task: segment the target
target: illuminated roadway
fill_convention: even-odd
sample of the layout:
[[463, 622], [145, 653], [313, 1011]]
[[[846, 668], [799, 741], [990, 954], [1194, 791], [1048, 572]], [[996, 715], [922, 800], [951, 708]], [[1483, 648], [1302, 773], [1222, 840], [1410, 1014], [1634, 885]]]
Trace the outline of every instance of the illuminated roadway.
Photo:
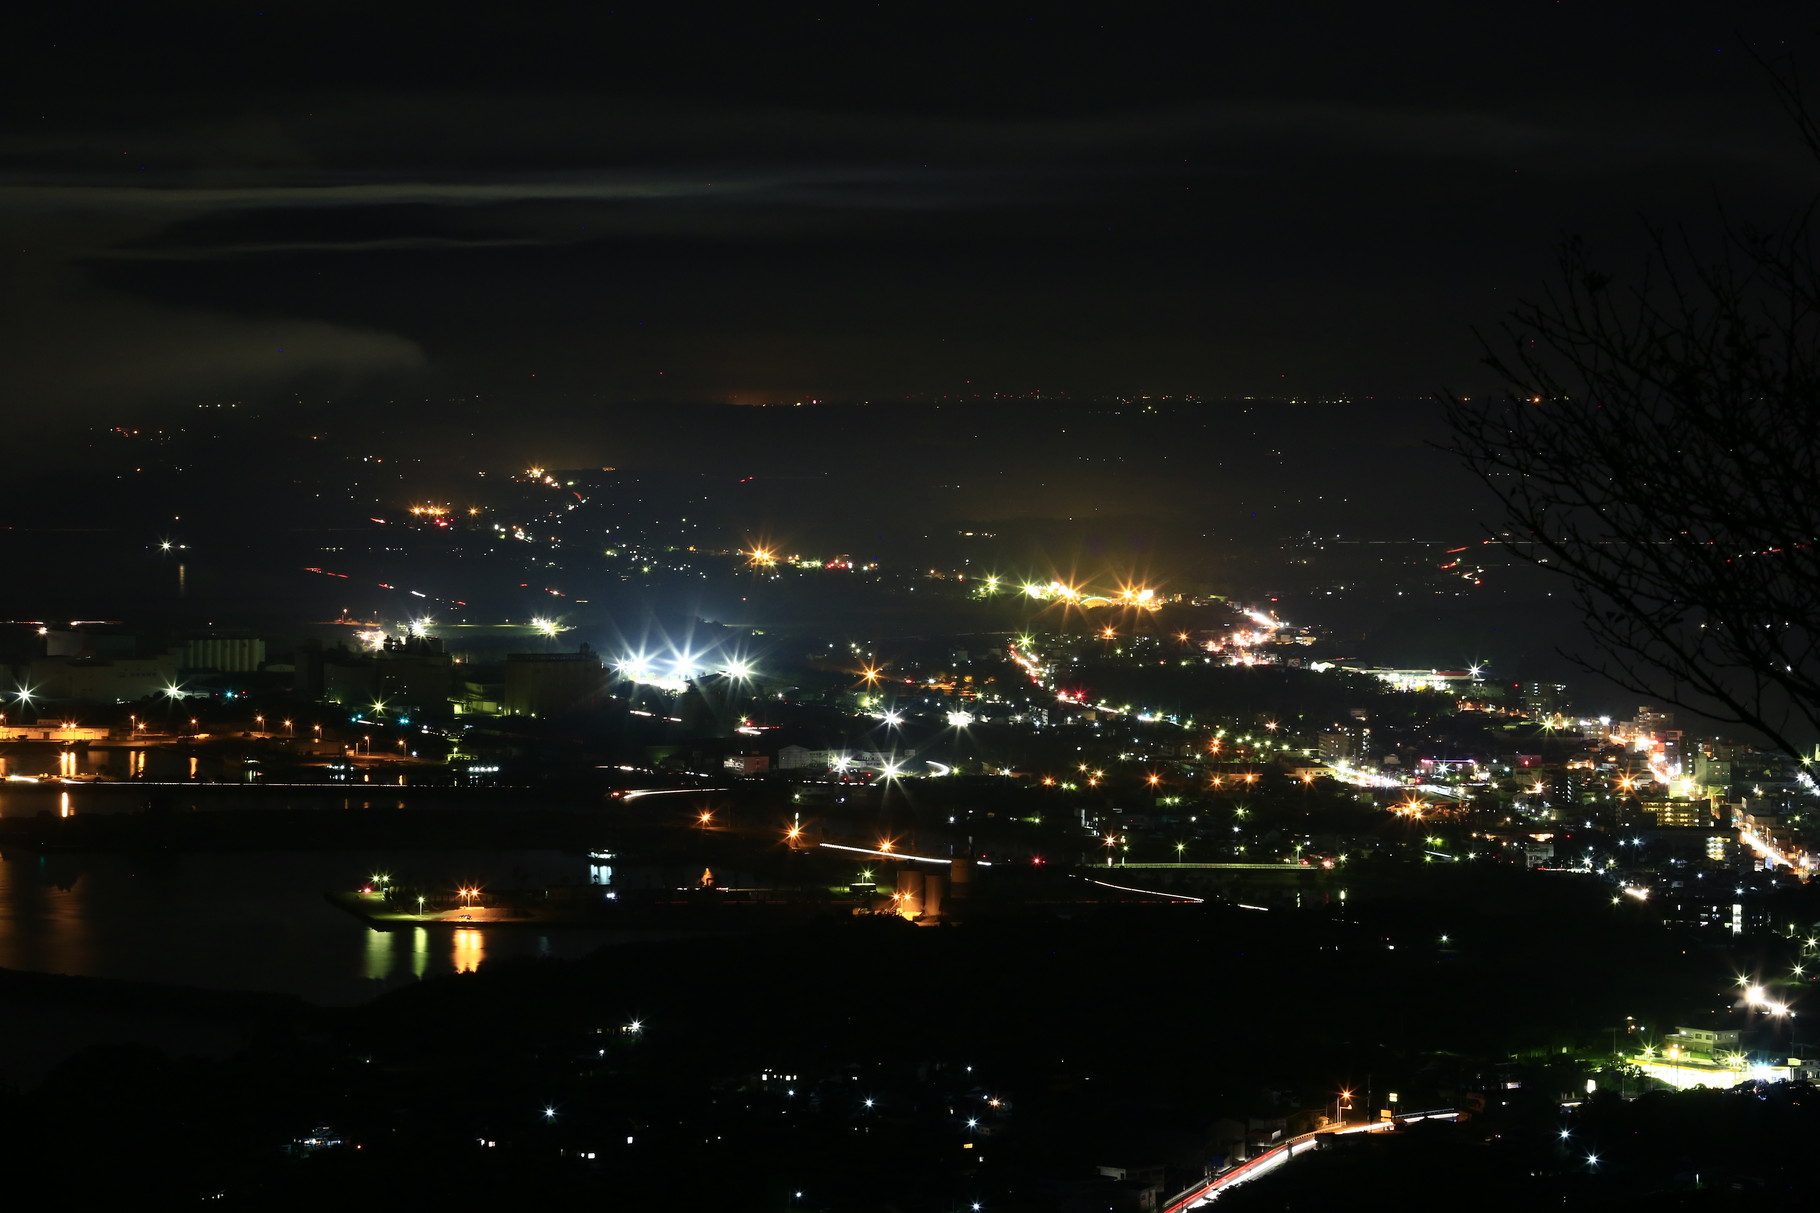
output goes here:
[[1206, 1183], [1181, 1194], [1160, 1209], [1160, 1213], [1177, 1213], [1209, 1204], [1229, 1189], [1271, 1172], [1311, 1149], [1319, 1148], [1319, 1138], [1342, 1134], [1389, 1131], [1403, 1124], [1425, 1119], [1455, 1119], [1459, 1113], [1449, 1110], [1437, 1110], [1398, 1118], [1393, 1121], [1378, 1121], [1340, 1127], [1328, 1127], [1294, 1137], [1244, 1162]]

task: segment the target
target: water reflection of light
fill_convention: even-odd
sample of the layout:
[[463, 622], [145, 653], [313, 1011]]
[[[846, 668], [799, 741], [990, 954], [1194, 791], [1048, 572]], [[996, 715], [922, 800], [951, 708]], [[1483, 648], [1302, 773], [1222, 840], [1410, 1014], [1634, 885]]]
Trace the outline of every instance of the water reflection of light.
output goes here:
[[70, 778], [75, 776], [77, 772], [77, 756], [74, 750], [61, 750], [58, 755], [59, 775], [64, 778]]
[[363, 970], [363, 975], [370, 980], [382, 981], [389, 977], [393, 961], [391, 950], [392, 941], [388, 933], [370, 928], [367, 933]]
[[427, 928], [419, 927], [413, 930], [412, 951], [412, 971], [415, 977], [422, 978], [428, 966], [429, 956], [429, 934]]
[[130, 777], [142, 777], [145, 771], [146, 759], [146, 754], [144, 750], [134, 750], [129, 752], [128, 772]]
[[199, 759], [193, 756], [188, 759], [188, 774], [191, 779], [197, 778], [199, 767]]
[[72, 817], [73, 811], [71, 804], [70, 793], [67, 791], [61, 791], [59, 797], [59, 807], [60, 811], [59, 815], [64, 818]]
[[470, 972], [475, 970], [483, 958], [484, 947], [483, 932], [477, 929], [467, 928], [453, 931], [453, 960], [457, 972]]

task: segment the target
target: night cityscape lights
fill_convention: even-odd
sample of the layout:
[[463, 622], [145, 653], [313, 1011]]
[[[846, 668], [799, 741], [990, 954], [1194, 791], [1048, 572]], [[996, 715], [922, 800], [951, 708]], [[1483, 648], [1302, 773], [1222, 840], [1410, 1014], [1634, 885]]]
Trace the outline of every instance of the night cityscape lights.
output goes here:
[[9, 67], [4, 375], [9, 439], [0, 594], [0, 1124], [37, 1187], [73, 1208], [716, 1207], [777, 1213], [1192, 1213], [1221, 1207], [1559, 1209], [1813, 1204], [1806, 1144], [1820, 1131], [1820, 540], [1820, 269], [1810, 235], [1816, 42], [1809, 7], [1621, 6], [1484, 2], [1401, 19], [1359, 6], [1222, 6], [1215, 38], [1199, 8], [619, 5], [418, 14], [398, 8], [32, 5]]

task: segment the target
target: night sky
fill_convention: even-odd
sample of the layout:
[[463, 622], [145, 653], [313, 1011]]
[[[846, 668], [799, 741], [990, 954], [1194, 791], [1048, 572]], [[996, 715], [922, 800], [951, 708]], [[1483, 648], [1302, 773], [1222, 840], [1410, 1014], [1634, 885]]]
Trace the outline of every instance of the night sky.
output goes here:
[[1743, 217], [1784, 215], [1812, 190], [1815, 170], [1746, 49], [1812, 62], [1820, 20], [1803, 4], [1391, 3], [1021, 6], [612, 4], [593, 5], [41, 4], [9, 13], [0, 209], [8, 237], [0, 358], [14, 431], [73, 417], [106, 422], [156, 404], [239, 398], [359, 409], [432, 400], [470, 432], [561, 426], [655, 401], [869, 400], [1033, 393], [1403, 397], [1482, 384], [1473, 332], [1545, 282], [1562, 232], [1585, 233], [1616, 269], [1635, 261], [1643, 220], [1707, 226], [1721, 203]]

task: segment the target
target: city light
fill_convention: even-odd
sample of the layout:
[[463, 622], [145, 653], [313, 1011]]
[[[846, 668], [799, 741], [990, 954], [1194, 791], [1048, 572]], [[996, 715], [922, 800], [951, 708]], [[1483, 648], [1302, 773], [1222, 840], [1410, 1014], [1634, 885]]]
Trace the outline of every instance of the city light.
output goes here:
[[[146, 1117], [107, 1104], [159, 1059], [61, 1057], [69, 1030], [20, 1033], [23, 1163], [86, 1208], [93, 1187], [251, 1203], [262, 1185], [378, 1202], [409, 1185], [464, 1205], [504, 1193], [742, 1209], [1132, 1207], [1192, 1213], [1279, 1164], [1311, 1175], [1281, 1200], [1468, 1204], [1763, 1203], [1806, 1178], [1797, 1143], [1820, 1069], [1798, 1013], [1820, 1019], [1820, 622], [1816, 263], [1804, 224], [1727, 227], [1805, 200], [1756, 103], [1820, 152], [1820, 105], [1795, 88], [1797, 38], [1773, 19], [1752, 44], [1668, 6], [1646, 18], [1460, 6], [1439, 23], [1234, 6], [1211, 41], [1201, 12], [876, 14], [497, 11], [484, 22], [363, 7], [354, 21], [258, 10], [86, 20], [26, 44], [27, 170], [0, 189], [18, 235], [9, 568], [0, 723], [0, 960], [6, 988], [108, 1003], [99, 1028], [157, 1040], [187, 981], [264, 991], [210, 1002], [276, 1025], [227, 1064], [174, 1062]], [[1457, 367], [1478, 397], [1407, 400], [1398, 369]], [[1545, 253], [1546, 230], [1584, 211], [1607, 248]], [[1582, 615], [1563, 647], [1612, 686], [1570, 686], [1553, 634]], [[1659, 207], [1642, 239], [1604, 218]], [[1717, 223], [1673, 210], [1718, 190]], [[652, 1044], [626, 1001], [659, 1008]]]

